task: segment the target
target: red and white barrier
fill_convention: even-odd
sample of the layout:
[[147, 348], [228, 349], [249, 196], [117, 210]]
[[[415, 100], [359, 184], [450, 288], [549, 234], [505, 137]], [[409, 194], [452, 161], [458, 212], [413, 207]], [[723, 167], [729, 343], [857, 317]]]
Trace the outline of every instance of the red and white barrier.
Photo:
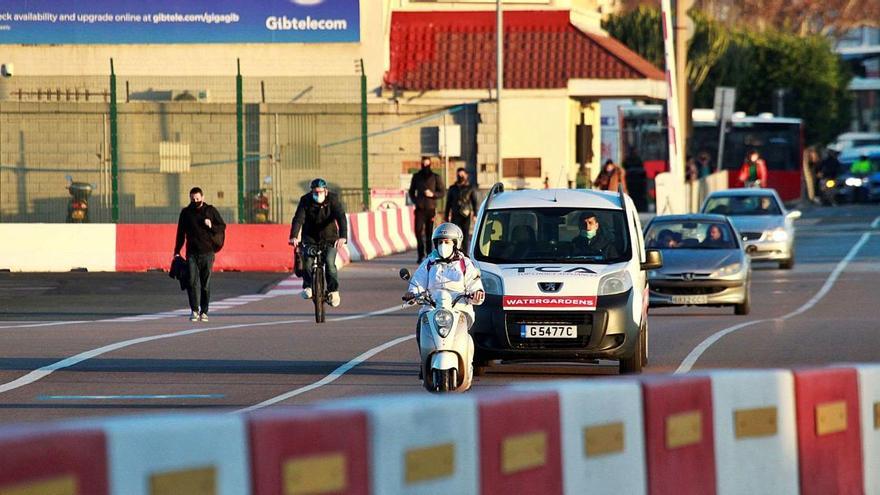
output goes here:
[[564, 493], [569, 494], [583, 493], [588, 486], [591, 493], [618, 493], [632, 495], [645, 494], [647, 489], [645, 461], [644, 428], [642, 409], [642, 391], [638, 382], [627, 380], [566, 381], [532, 384], [514, 388], [526, 390], [553, 390], [559, 395], [562, 447]]
[[478, 399], [480, 468], [480, 493], [484, 495], [493, 494], [533, 494], [550, 495], [563, 493], [559, 398], [555, 392], [507, 392], [484, 396]]
[[103, 423], [107, 439], [111, 494], [117, 495], [147, 495], [159, 493], [213, 493], [219, 495], [237, 495], [250, 493], [250, 479], [247, 435], [243, 416], [223, 415], [172, 415], [113, 419]]
[[106, 443], [104, 433], [98, 429], [81, 427], [76, 429], [54, 426], [26, 426], [0, 429], [0, 494], [18, 495], [37, 494], [83, 494], [108, 495]]
[[404, 252], [408, 249], [402, 231], [400, 209], [387, 209], [377, 212], [382, 219], [383, 225], [383, 231], [390, 247], [394, 253]]
[[880, 452], [880, 365], [860, 365], [855, 367], [858, 375], [859, 399], [861, 411], [861, 426], [864, 472], [863, 470], [865, 493], [869, 495], [880, 495]]
[[409, 207], [397, 210], [399, 221], [399, 235], [404, 239], [407, 250], [417, 249], [417, 242], [415, 234], [414, 225], [415, 220], [414, 213], [414, 207]]
[[703, 494], [710, 495], [716, 492], [712, 397], [709, 377], [685, 377], [676, 378], [649, 378], [642, 381], [643, 393], [647, 470], [649, 493], [655, 495]]
[[365, 414], [357, 411], [304, 411], [292, 409], [283, 409], [276, 411], [263, 411], [248, 416], [250, 445], [253, 495], [273, 495], [285, 493], [343, 493], [351, 495], [366, 495], [370, 493], [367, 421]]
[[795, 418], [795, 404], [793, 378], [789, 371], [779, 370], [738, 371], [719, 371], [710, 373], [714, 416], [714, 433], [718, 491], [719, 495], [766, 493], [778, 495], [798, 494], [797, 436]]
[[[858, 380], [856, 370], [851, 368], [826, 368], [820, 369], [799, 370], [794, 372], [796, 401], [799, 459], [800, 463], [800, 489], [802, 494], [858, 494], [864, 491]], [[871, 466], [875, 471], [879, 466]]]

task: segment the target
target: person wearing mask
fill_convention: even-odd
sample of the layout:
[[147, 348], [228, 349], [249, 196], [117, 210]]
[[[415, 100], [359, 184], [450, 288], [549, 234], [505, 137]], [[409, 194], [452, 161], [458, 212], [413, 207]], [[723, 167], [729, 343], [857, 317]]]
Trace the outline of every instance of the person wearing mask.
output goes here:
[[414, 217], [414, 224], [418, 255], [417, 263], [421, 263], [424, 258], [431, 252], [431, 240], [434, 218], [436, 214], [436, 198], [444, 196], [445, 188], [442, 180], [439, 175], [431, 171], [432, 158], [424, 155], [421, 164], [421, 169], [412, 176], [409, 192], [409, 197], [415, 206]]
[[601, 257], [604, 259], [614, 259], [618, 257], [618, 252], [612, 237], [608, 235], [601, 228], [599, 220], [597, 216], [594, 212], [586, 212], [581, 217], [581, 229], [579, 235], [572, 240], [573, 254], [580, 256], [590, 256]]
[[477, 210], [477, 203], [474, 185], [470, 185], [468, 173], [465, 168], [458, 168], [456, 172], [457, 176], [456, 183], [449, 187], [446, 198], [446, 203], [444, 215], [444, 220], [452, 223], [458, 226], [463, 232], [463, 241], [461, 251], [467, 252], [469, 241], [469, 236], [471, 221], [475, 215]]
[[208, 321], [208, 316], [211, 288], [211, 277], [215, 254], [222, 246], [226, 225], [216, 208], [204, 202], [204, 192], [198, 187], [194, 187], [189, 191], [190, 204], [181, 210], [179, 217], [174, 248], [174, 257], [179, 257], [185, 240], [186, 246], [186, 257], [189, 273], [189, 281], [187, 292], [191, 312], [190, 321]]
[[[336, 258], [338, 250], [345, 248], [347, 232], [347, 221], [344, 209], [336, 194], [328, 190], [326, 181], [320, 177], [310, 182], [310, 192], [301, 197], [292, 221], [288, 243], [296, 249], [301, 243], [310, 244], [320, 244], [325, 246], [326, 284], [330, 305], [335, 308], [341, 303]], [[305, 300], [313, 297], [311, 269], [315, 258], [306, 256], [303, 259], [303, 290], [301, 295]]]
[[618, 186], [622, 185], [624, 192], [628, 194], [626, 183], [625, 171], [619, 165], [615, 164], [612, 160], [608, 159], [605, 163], [602, 170], [594, 183], [595, 187], [601, 190], [616, 191], [618, 190]]
[[763, 188], [768, 186], [767, 177], [768, 175], [766, 163], [760, 156], [757, 150], [752, 150], [747, 153], [746, 158], [740, 169], [739, 176], [740, 181], [744, 187], [758, 187]]

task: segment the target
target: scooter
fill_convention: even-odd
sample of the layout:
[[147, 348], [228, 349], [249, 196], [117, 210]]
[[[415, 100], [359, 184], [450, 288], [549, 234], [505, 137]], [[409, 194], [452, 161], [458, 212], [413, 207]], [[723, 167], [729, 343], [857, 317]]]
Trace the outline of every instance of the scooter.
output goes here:
[[88, 204], [88, 199], [92, 191], [92, 187], [90, 184], [81, 182], [71, 182], [67, 188], [71, 197], [68, 206], [67, 223], [89, 223]]
[[[425, 291], [408, 300], [404, 299], [407, 304], [416, 304], [429, 306], [433, 309], [422, 314], [419, 320], [419, 347], [421, 356], [421, 372], [425, 389], [431, 392], [464, 392], [470, 389], [473, 379], [474, 342], [468, 330], [473, 323], [469, 314], [455, 307], [462, 301], [468, 301], [471, 294], [463, 293], [453, 298], [451, 291], [441, 288], [430, 292]], [[400, 278], [407, 282], [411, 277], [409, 270], [404, 268], [400, 270]]]

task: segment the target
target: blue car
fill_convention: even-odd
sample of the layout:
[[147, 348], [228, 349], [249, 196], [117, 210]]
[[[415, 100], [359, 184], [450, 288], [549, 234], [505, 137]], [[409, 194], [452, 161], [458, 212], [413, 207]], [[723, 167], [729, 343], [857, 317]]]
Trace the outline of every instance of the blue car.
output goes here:
[[[880, 146], [864, 146], [845, 149], [838, 158], [845, 172], [834, 180], [835, 196], [838, 201], [850, 202], [871, 201], [880, 201]], [[865, 155], [871, 163], [873, 171], [866, 175], [850, 173], [850, 169], [853, 163], [858, 160]]]

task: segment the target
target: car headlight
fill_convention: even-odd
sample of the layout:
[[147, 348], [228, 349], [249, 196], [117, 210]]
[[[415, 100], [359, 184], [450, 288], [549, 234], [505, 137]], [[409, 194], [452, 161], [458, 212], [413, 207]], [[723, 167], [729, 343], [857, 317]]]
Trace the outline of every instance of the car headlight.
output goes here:
[[481, 272], [481, 278], [483, 285], [484, 291], [488, 294], [499, 295], [503, 295], [503, 283], [502, 279], [498, 276], [488, 272]]
[[731, 275], [739, 272], [742, 267], [741, 263], [737, 262], [723, 267], [719, 269], [712, 273], [712, 277], [721, 277]]
[[454, 320], [453, 316], [451, 312], [447, 310], [438, 310], [434, 316], [434, 320], [438, 328], [438, 332], [442, 338], [446, 338], [449, 334], [452, 328]]
[[787, 241], [789, 237], [787, 232], [782, 228], [777, 228], [776, 230], [770, 231], [766, 233], [766, 238], [767, 238], [774, 242], [782, 242]]
[[849, 177], [845, 179], [845, 183], [847, 186], [856, 187], [861, 187], [863, 183], [863, 179], [856, 177]]
[[628, 271], [619, 271], [603, 276], [599, 284], [598, 296], [604, 296], [622, 293], [632, 288], [632, 280]]

